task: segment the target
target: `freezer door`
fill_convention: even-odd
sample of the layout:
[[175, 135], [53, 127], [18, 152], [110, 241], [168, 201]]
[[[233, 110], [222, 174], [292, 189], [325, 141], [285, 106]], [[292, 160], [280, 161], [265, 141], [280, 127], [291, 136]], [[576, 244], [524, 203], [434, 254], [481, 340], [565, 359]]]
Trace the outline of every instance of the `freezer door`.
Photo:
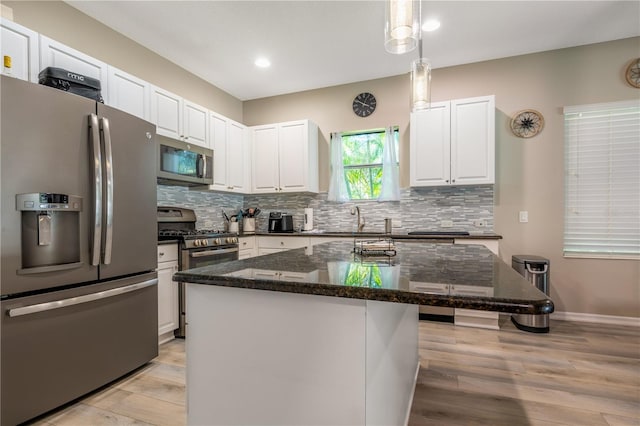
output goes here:
[[[82, 282], [95, 281], [98, 277], [98, 268], [90, 266], [89, 247], [91, 218], [90, 155], [88, 143], [88, 118], [90, 113], [95, 111], [95, 101], [47, 87], [9, 77], [1, 76], [1, 133], [0, 142], [1, 160], [0, 170], [1, 192], [1, 294], [6, 295]], [[67, 262], [68, 269], [22, 274], [16, 273], [26, 266], [22, 255], [23, 245], [25, 250], [42, 253], [54, 249], [55, 244], [38, 246], [44, 241], [35, 233], [21, 243], [21, 218], [23, 214], [17, 208], [16, 194], [38, 192], [74, 195], [82, 197], [82, 210], [74, 220], [64, 221], [66, 226], [51, 230], [51, 237], [62, 246], [72, 247], [80, 262]], [[73, 222], [78, 222], [77, 233], [67, 244], [64, 240]], [[32, 214], [25, 218], [27, 228], [36, 226], [36, 216]], [[36, 272], [39, 268], [31, 268], [29, 272]]]
[[158, 353], [157, 296], [157, 274], [151, 273], [141, 276], [20, 298], [5, 300], [0, 303], [1, 340], [0, 373], [1, 399], [0, 424], [13, 425], [24, 422], [94, 390], [116, 379], [153, 359]]
[[146, 271], [155, 270], [157, 261], [156, 256], [157, 233], [156, 216], [156, 182], [154, 125], [131, 115], [99, 103], [97, 113], [100, 121], [101, 135], [105, 165], [103, 169], [103, 203], [102, 250], [99, 279], [111, 278]]

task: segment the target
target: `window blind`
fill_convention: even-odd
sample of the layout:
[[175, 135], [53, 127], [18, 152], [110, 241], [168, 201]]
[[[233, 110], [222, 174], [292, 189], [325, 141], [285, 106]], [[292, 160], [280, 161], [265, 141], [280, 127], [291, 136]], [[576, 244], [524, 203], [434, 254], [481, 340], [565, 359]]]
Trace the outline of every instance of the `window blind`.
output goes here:
[[565, 210], [564, 255], [570, 257], [640, 258], [640, 100], [611, 103], [564, 107], [565, 136]]

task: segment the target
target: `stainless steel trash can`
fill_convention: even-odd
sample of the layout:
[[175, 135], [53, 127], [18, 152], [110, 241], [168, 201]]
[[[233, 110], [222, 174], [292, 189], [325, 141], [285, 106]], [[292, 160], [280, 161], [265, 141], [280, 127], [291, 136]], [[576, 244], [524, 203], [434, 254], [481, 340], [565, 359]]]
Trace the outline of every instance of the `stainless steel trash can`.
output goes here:
[[[549, 260], [540, 256], [530, 255], [512, 255], [512, 267], [529, 281], [537, 288], [548, 296], [549, 294]], [[512, 314], [511, 319], [517, 328], [524, 331], [540, 333], [549, 333], [549, 314], [529, 315], [531, 314]]]

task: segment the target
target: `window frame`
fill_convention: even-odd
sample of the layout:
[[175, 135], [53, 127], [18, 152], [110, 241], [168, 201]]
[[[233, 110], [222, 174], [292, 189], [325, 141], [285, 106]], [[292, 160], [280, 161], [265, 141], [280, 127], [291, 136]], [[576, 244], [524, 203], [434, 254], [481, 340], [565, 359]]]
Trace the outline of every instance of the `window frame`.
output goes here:
[[[381, 168], [383, 172], [383, 159], [378, 163], [373, 163], [345, 164], [345, 138], [352, 136], [358, 136], [372, 134], [382, 134], [383, 138], [386, 131], [386, 128], [374, 128], [365, 130], [342, 132], [342, 140], [341, 138], [343, 157], [343, 177], [347, 190], [347, 194], [349, 198], [349, 201], [370, 201], [375, 200], [380, 196], [373, 193], [373, 179], [371, 175], [373, 169]], [[366, 169], [369, 173], [369, 185], [371, 198], [353, 198], [351, 195], [351, 188], [347, 176], [347, 172], [350, 170], [358, 170], [360, 169]], [[399, 151], [399, 126], [392, 126], [392, 127], [396, 141], [396, 150]], [[397, 164], [399, 167], [399, 152], [396, 152]]]

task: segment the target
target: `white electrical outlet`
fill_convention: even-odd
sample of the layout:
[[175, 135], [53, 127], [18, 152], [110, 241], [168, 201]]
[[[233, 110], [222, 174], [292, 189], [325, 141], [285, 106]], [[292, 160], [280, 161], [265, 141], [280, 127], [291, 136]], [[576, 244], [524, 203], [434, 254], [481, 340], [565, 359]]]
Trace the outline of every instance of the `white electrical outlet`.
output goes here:
[[443, 220], [440, 222], [440, 226], [444, 228], [448, 228], [453, 227], [453, 221], [449, 220]]
[[401, 226], [401, 220], [399, 219], [392, 218], [392, 228], [400, 228]]
[[486, 227], [487, 225], [487, 224], [486, 220], [482, 219], [475, 219], [477, 220], [473, 220], [473, 225], [476, 227]]
[[527, 223], [528, 221], [528, 211], [520, 211], [519, 214], [519, 222], [522, 223]]

